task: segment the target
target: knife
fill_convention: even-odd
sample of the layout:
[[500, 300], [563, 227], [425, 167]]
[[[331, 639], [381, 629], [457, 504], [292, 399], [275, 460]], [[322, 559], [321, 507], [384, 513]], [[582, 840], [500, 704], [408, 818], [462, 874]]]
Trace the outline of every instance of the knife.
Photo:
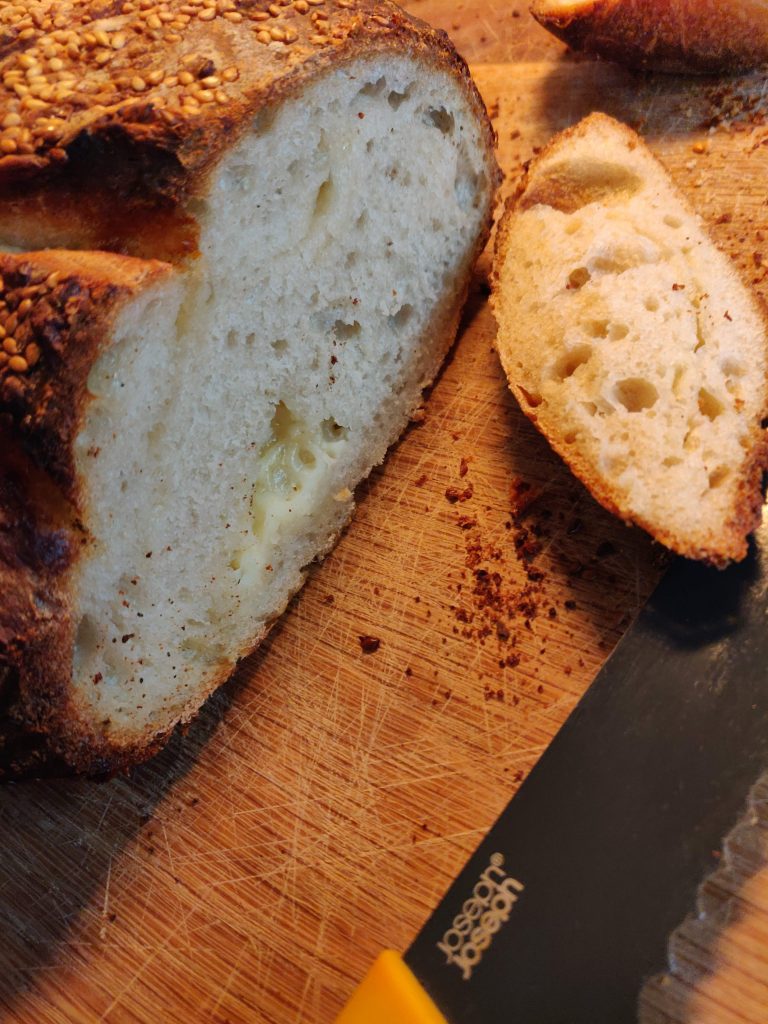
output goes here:
[[641, 986], [649, 977], [667, 969], [668, 936], [694, 908], [697, 889], [717, 864], [722, 839], [746, 808], [748, 792], [768, 763], [768, 521], [765, 517], [744, 562], [721, 571], [680, 559], [673, 562], [642, 612], [402, 958], [391, 949], [381, 954], [336, 1021], [341, 1024], [636, 1024]]

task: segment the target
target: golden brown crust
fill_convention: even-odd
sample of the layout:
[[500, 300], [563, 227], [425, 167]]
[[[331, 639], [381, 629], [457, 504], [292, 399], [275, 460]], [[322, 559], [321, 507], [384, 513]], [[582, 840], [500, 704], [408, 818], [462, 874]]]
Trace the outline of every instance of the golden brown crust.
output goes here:
[[731, 73], [768, 63], [768, 6], [761, 0], [569, 0], [534, 0], [531, 10], [538, 22], [574, 48], [634, 67], [672, 73]]
[[186, 204], [203, 190], [212, 167], [242, 131], [317, 74], [366, 53], [407, 52], [420, 61], [448, 69], [460, 82], [480, 118], [485, 110], [464, 64], [443, 32], [436, 31], [384, 0], [150, 0], [32, 0], [27, 13], [5, 27], [0, 53], [0, 238], [23, 248], [36, 248], [41, 237], [60, 247], [103, 249], [178, 261], [194, 252], [198, 234]]
[[72, 502], [77, 503], [72, 445], [84, 412], [87, 376], [94, 361], [109, 335], [109, 328], [120, 306], [147, 284], [171, 273], [171, 266], [155, 261], [146, 261], [104, 253], [80, 253], [53, 251], [22, 254], [0, 254], [0, 431], [16, 438], [42, 469], [63, 488]]
[[[768, 436], [765, 431], [756, 424], [749, 457], [741, 472], [738, 498], [732, 515], [721, 531], [713, 533], [704, 544], [685, 542], [639, 515], [630, 516], [616, 503], [616, 494], [596, 472], [590, 459], [563, 441], [562, 433], [548, 427], [538, 415], [526, 389], [516, 377], [516, 370], [504, 360], [502, 348], [497, 342], [496, 347], [502, 360], [510, 388], [521, 409], [547, 440], [550, 445], [602, 506], [629, 525], [636, 525], [646, 530], [658, 541], [678, 554], [722, 568], [745, 557], [748, 549], [748, 537], [760, 524], [762, 512], [762, 478], [768, 467]], [[555, 136], [527, 166], [516, 189], [507, 201], [495, 235], [492, 274], [492, 301], [495, 306], [501, 293], [501, 273], [514, 224], [515, 213], [543, 203], [570, 213], [571, 204], [561, 184], [549, 181], [546, 170], [539, 176], [539, 171], [555, 153], [568, 147], [569, 142], [603, 125], [614, 135], [620, 133], [629, 152], [641, 145], [652, 156], [642, 140], [632, 129], [601, 113], [594, 113]], [[768, 312], [745, 283], [746, 293], [750, 296], [756, 313], [768, 327]], [[768, 380], [764, 386], [763, 408], [768, 411]]]

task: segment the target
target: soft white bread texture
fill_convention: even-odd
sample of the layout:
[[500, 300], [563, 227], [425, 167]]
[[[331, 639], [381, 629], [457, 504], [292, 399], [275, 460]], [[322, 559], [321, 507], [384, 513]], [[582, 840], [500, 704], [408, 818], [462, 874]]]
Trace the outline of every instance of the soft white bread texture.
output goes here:
[[[308, 564], [328, 550], [353, 510], [352, 492], [405, 427], [453, 339], [474, 261], [488, 236], [497, 171], [486, 116], [460, 64], [442, 58], [423, 31], [422, 48], [356, 44], [356, 53], [307, 75], [300, 88], [263, 107], [226, 149], [190, 205], [199, 229], [198, 255], [175, 266], [126, 256], [45, 252], [2, 257], [6, 306], [16, 318], [17, 360], [3, 357], [4, 421], [21, 454], [5, 473], [4, 537], [17, 540], [0, 547], [0, 585], [9, 598], [0, 617], [0, 648], [6, 664], [6, 707], [16, 726], [37, 736], [45, 750], [78, 770], [97, 773], [124, 768], [150, 755], [258, 643], [301, 584]], [[71, 514], [54, 515], [36, 483], [41, 472], [63, 492]], [[28, 767], [29, 748], [6, 738], [5, 760], [15, 771]], [[55, 408], [57, 389], [72, 393], [73, 422]], [[59, 538], [59, 559], [53, 563], [37, 551], [54, 535]]]
[[555, 138], [530, 167], [517, 196], [508, 204], [497, 236], [492, 301], [498, 324], [497, 348], [512, 390], [524, 411], [599, 501], [626, 521], [638, 524], [673, 551], [720, 566], [745, 556], [748, 535], [760, 519], [761, 475], [766, 457], [762, 419], [766, 413], [766, 331], [761, 311], [723, 254], [715, 247], [662, 168], [633, 131], [598, 113]]
[[768, 62], [768, 0], [534, 0], [530, 11], [541, 24], [575, 49], [582, 50], [635, 67], [664, 72], [699, 73], [737, 72]]

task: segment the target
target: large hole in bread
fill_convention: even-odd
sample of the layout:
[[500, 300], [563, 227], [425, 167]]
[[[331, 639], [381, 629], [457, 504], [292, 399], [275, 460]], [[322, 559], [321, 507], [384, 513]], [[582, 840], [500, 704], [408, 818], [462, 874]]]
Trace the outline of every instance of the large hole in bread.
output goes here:
[[413, 307], [409, 304], [405, 304], [387, 319], [389, 324], [394, 330], [400, 331], [407, 325], [413, 314]]
[[333, 185], [330, 177], [321, 183], [317, 191], [314, 207], [313, 214], [314, 219], [318, 219], [324, 216], [328, 211], [331, 204], [333, 192]]
[[590, 272], [585, 266], [580, 266], [571, 271], [568, 277], [566, 287], [570, 290], [579, 290], [587, 284], [591, 278]]
[[555, 380], [564, 381], [570, 377], [582, 366], [589, 362], [593, 352], [592, 346], [583, 344], [574, 347], [559, 358], [552, 368], [551, 375]]
[[724, 412], [724, 405], [712, 392], [705, 388], [700, 388], [698, 395], [698, 407], [701, 414], [710, 420], [714, 420]]
[[624, 202], [642, 188], [642, 180], [626, 167], [590, 158], [558, 163], [546, 167], [546, 178], [534, 182], [523, 199], [522, 207], [527, 208], [540, 204], [546, 205], [565, 213], [570, 214], [592, 203], [610, 204]]
[[362, 86], [357, 95], [360, 96], [367, 96], [376, 97], [380, 96], [386, 86], [386, 78], [382, 76], [375, 81], [369, 82]]
[[398, 110], [402, 104], [404, 102], [410, 97], [410, 87], [407, 87], [401, 91], [394, 89], [390, 90], [387, 99], [390, 106], [393, 110]]
[[696, 309], [695, 318], [695, 323], [696, 343], [694, 348], [694, 352], [698, 352], [706, 343], [703, 319], [698, 310], [698, 306], [694, 302], [694, 308]]
[[351, 323], [347, 323], [341, 320], [337, 320], [334, 325], [333, 330], [336, 337], [339, 341], [345, 341], [360, 335], [362, 329], [360, 323], [356, 320]]
[[437, 108], [428, 109], [425, 114], [425, 120], [436, 128], [444, 135], [452, 135], [455, 127], [455, 123], [453, 115], [442, 106]]
[[531, 408], [536, 408], [542, 404], [543, 400], [542, 395], [521, 385], [518, 386], [519, 391], [526, 405]]
[[287, 521], [307, 515], [316, 501], [318, 488], [322, 485], [332, 463], [339, 458], [348, 442], [348, 430], [330, 418], [312, 427], [294, 412], [281, 400], [276, 406], [272, 419], [269, 440], [259, 451], [257, 475], [251, 491], [250, 506], [252, 536], [246, 546], [234, 556], [230, 564], [238, 570], [247, 585], [253, 585], [270, 563], [270, 550], [277, 542]]
[[721, 486], [727, 480], [730, 475], [730, 469], [728, 466], [720, 465], [710, 472], [708, 476], [709, 489], [716, 489]]
[[653, 383], [642, 377], [633, 377], [617, 381], [612, 392], [616, 399], [628, 412], [635, 413], [652, 408], [658, 400], [658, 391]]
[[592, 321], [587, 321], [583, 326], [585, 333], [594, 338], [599, 339], [605, 339], [608, 335], [610, 325], [610, 321], [606, 320], [594, 320]]

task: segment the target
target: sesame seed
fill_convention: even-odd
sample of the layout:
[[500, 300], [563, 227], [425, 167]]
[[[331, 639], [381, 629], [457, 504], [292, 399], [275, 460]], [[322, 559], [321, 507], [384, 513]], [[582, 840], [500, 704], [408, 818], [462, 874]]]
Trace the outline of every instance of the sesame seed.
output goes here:
[[27, 361], [23, 356], [15, 355], [8, 360], [8, 367], [11, 371], [19, 373], [24, 373], [29, 369]]
[[38, 345], [35, 342], [28, 344], [25, 350], [24, 355], [29, 366], [32, 367], [36, 365], [40, 357], [40, 350]]
[[[204, 104], [226, 105], [233, 99], [222, 86], [241, 77], [238, 67], [216, 68], [208, 55], [197, 53], [182, 55], [179, 51], [194, 20], [211, 23], [217, 19], [232, 24], [232, 40], [239, 46], [254, 44], [292, 46], [301, 36], [291, 19], [312, 12], [315, 22], [310, 41], [315, 47], [345, 38], [350, 28], [335, 24], [324, 11], [326, 0], [225, 0], [110, 0], [106, 7], [92, 2], [0, 0], [0, 33], [5, 32], [11, 43], [0, 61], [0, 89], [5, 90], [5, 107], [0, 106], [0, 157], [50, 152], [63, 155], [62, 143], [75, 116], [78, 120], [90, 110], [99, 113], [113, 107], [120, 117], [141, 102], [146, 115], [161, 124], [186, 116], [195, 116]], [[237, 26], [251, 22], [255, 31], [235, 40]], [[160, 69], [153, 61], [167, 47], [174, 48]], [[352, 0], [334, 0], [335, 8], [353, 8]]]
[[8, 336], [4, 338], [2, 345], [3, 351], [10, 355], [15, 355], [18, 351], [18, 346], [16, 340], [12, 337]]
[[[44, 283], [45, 283], [46, 288], [52, 290], [58, 285], [61, 278], [61, 274], [58, 270], [50, 274], [46, 279]], [[0, 288], [2, 287], [0, 284]]]

